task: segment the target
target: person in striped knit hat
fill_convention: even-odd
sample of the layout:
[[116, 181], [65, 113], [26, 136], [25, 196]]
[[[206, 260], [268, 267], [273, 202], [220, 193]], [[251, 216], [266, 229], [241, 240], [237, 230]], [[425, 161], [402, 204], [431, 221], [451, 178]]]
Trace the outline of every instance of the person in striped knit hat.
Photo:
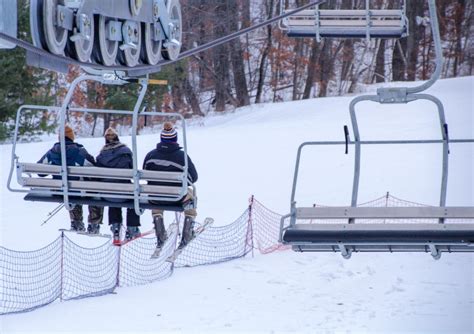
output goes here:
[[[188, 178], [193, 185], [198, 179], [198, 173], [190, 157], [186, 155], [178, 143], [178, 134], [174, 126], [171, 122], [165, 122], [160, 136], [161, 140], [157, 145], [155, 149], [148, 153], [144, 160], [143, 167], [144, 170], [164, 171], [183, 171], [185, 164], [185, 159], [187, 159], [188, 169]], [[194, 231], [193, 228], [197, 212], [195, 208], [189, 208], [184, 210], [185, 219], [181, 241], [179, 247], [182, 248], [192, 239]], [[167, 236], [163, 218], [163, 210], [154, 209], [152, 212], [153, 221], [157, 238], [157, 248], [161, 248]], [[194, 200], [193, 188], [188, 186], [188, 194], [181, 199], [181, 202], [188, 202]], [[175, 183], [157, 182], [150, 181], [149, 184], [155, 185], [174, 186], [180, 186]]]

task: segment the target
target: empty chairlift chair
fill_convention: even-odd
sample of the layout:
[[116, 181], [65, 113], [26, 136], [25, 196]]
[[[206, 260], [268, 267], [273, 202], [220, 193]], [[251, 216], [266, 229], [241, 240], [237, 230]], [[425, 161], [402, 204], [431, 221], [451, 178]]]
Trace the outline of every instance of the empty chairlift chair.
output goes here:
[[[405, 12], [405, 5], [400, 9], [371, 9], [369, 6], [369, 1], [366, 1], [366, 9], [355, 9], [351, 10], [343, 9], [320, 9], [318, 4], [314, 9], [309, 9], [301, 11], [284, 19], [280, 23], [280, 28], [285, 31], [289, 37], [316, 37], [319, 42], [321, 37], [346, 38], [401, 38], [408, 35], [408, 21]], [[284, 8], [283, 2], [280, 8]]]
[[[344, 258], [350, 258], [353, 252], [430, 252], [435, 259], [439, 259], [442, 252], [474, 252], [474, 223], [456, 223], [451, 220], [474, 220], [474, 206], [464, 207], [452, 207], [446, 206], [448, 171], [449, 144], [474, 143], [474, 139], [450, 139], [443, 106], [440, 100], [429, 94], [418, 94], [430, 87], [439, 78], [442, 65], [442, 51], [437, 18], [435, 0], [428, 0], [436, 54], [436, 70], [431, 79], [416, 87], [401, 87], [379, 88], [376, 95], [359, 96], [352, 100], [350, 107], [351, 120], [355, 139], [350, 141], [348, 128], [345, 126], [345, 141], [337, 142], [308, 142], [301, 144], [298, 152], [290, 204], [290, 213], [281, 218], [280, 235], [280, 242], [291, 245], [295, 251], [340, 252]], [[361, 161], [361, 145], [392, 145], [395, 144], [404, 145], [442, 144], [442, 170], [440, 200], [439, 207], [358, 207], [357, 202]], [[347, 152], [349, 144], [355, 146], [354, 178], [351, 205], [342, 207], [297, 207], [295, 197], [299, 166], [302, 148], [309, 145], [346, 145]], [[365, 141], [361, 140], [355, 108], [356, 104], [363, 101], [370, 101], [382, 104], [406, 104], [418, 100], [428, 100], [437, 106], [442, 138], [437, 140], [385, 140]], [[407, 31], [406, 20], [404, 11], [377, 11], [381, 21], [374, 25], [375, 11], [367, 10], [365, 19], [360, 11], [321, 11], [317, 9], [311, 14], [309, 10], [287, 20], [286, 26], [290, 35], [301, 36], [362, 37], [365, 26], [367, 37], [386, 37], [391, 34], [395, 37], [402, 37]], [[381, 223], [377, 220], [432, 219], [435, 221], [424, 223]], [[400, 22], [399, 28], [395, 29], [398, 23], [389, 29], [385, 22], [390, 15]], [[338, 220], [346, 220], [345, 224], [335, 223], [323, 223], [322, 220]], [[360, 219], [373, 221], [370, 223], [360, 223]], [[301, 222], [305, 220], [316, 220], [311, 224]], [[336, 16], [344, 20], [334, 20]]]

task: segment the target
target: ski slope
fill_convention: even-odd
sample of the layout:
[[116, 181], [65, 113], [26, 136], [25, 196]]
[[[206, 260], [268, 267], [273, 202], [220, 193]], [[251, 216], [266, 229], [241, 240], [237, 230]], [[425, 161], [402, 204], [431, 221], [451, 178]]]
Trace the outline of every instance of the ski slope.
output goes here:
[[[100, 333], [115, 332], [278, 333], [361, 332], [474, 333], [474, 254], [443, 254], [441, 261], [435, 261], [427, 254], [354, 254], [351, 260], [343, 260], [339, 254], [302, 254], [288, 251], [240, 259], [218, 265], [176, 270], [170, 278], [150, 285], [117, 289], [115, 294], [100, 297], [53, 304], [29, 313], [0, 317], [0, 333], [30, 333], [75, 332]], [[217, 226], [231, 223], [244, 211], [252, 194], [270, 209], [282, 214], [288, 213], [296, 150], [303, 141], [343, 140], [343, 125], [350, 125], [348, 106], [352, 96], [250, 106], [225, 115], [215, 115], [205, 118], [203, 126], [193, 125], [188, 128], [188, 151], [198, 169], [199, 221], [210, 215]], [[441, 181], [441, 147], [437, 145], [389, 146], [363, 148], [359, 203], [383, 196], [388, 191], [401, 199], [438, 206]], [[12, 145], [2, 145], [1, 150], [1, 205], [0, 246], [17, 250], [33, 250], [43, 247], [58, 236], [58, 228], [69, 228], [68, 214], [63, 210], [44, 226], [40, 225], [55, 205], [24, 202], [21, 194], [7, 192], [6, 187]], [[345, 156], [343, 146], [305, 149], [296, 199], [299, 205], [323, 204], [330, 205], [349, 205], [352, 188], [353, 152]], [[414, 102], [407, 105], [379, 105], [369, 102], [359, 104], [357, 109], [362, 139], [439, 139], [441, 131], [435, 106], [428, 102]], [[440, 80], [428, 92], [436, 95], [444, 103], [451, 139], [474, 138], [474, 77]], [[474, 205], [474, 145], [451, 144], [447, 205]], [[53, 141], [18, 145], [17, 152], [22, 161], [34, 162], [52, 145]], [[140, 162], [159, 140], [159, 133], [140, 136], [138, 157]], [[79, 140], [95, 156], [104, 143], [100, 138]], [[151, 229], [151, 217], [146, 212], [142, 218], [142, 230]], [[92, 245], [103, 240], [81, 237], [81, 242]], [[132, 139], [124, 134], [120, 138], [130, 146]], [[370, 86], [366, 92], [375, 92], [376, 86]]]

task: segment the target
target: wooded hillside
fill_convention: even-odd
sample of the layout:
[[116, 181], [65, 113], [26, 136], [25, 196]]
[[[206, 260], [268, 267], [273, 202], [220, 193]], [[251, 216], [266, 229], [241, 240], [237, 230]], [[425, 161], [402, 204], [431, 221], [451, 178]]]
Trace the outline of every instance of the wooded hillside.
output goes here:
[[[169, 80], [169, 86], [153, 87], [146, 99], [147, 107], [156, 110], [179, 112], [189, 117], [200, 117], [212, 111], [221, 112], [254, 103], [274, 102], [340, 95], [356, 92], [359, 85], [393, 81], [428, 80], [434, 69], [434, 46], [429, 25], [422, 18], [429, 15], [426, 1], [407, 0], [406, 10], [410, 25], [408, 37], [399, 40], [387, 39], [338, 39], [326, 38], [319, 42], [314, 38], [289, 38], [275, 24], [167, 67], [153, 77]], [[64, 96], [69, 82], [80, 73], [80, 69], [72, 68], [67, 76], [25, 66], [25, 52], [17, 48], [13, 50], [0, 50], [0, 121], [0, 140], [6, 140], [10, 137], [17, 108], [23, 104], [59, 104]], [[280, 0], [181, 0], [183, 17], [184, 42], [183, 50], [189, 49], [280, 14]], [[474, 53], [474, 30], [472, 22], [472, 2], [465, 0], [438, 0], [437, 4], [445, 59], [442, 72], [443, 77], [473, 75]], [[89, 83], [76, 91], [74, 104], [85, 107], [128, 109], [132, 108], [138, 86], [109, 88]], [[130, 120], [108, 116], [75, 114], [71, 113], [69, 119], [83, 135], [101, 135], [107, 127], [118, 123], [126, 125]], [[51, 131], [55, 126], [54, 116], [47, 112], [31, 112], [22, 119], [22, 134], [31, 140], [41, 133]], [[29, 41], [29, 5], [27, 0], [19, 0], [19, 37]], [[365, 9], [365, 0], [329, 0], [320, 8], [337, 9]], [[375, 9], [401, 8], [401, 0], [370, 0], [371, 7]], [[283, 0], [284, 7], [290, 9], [305, 4], [309, 0]]]

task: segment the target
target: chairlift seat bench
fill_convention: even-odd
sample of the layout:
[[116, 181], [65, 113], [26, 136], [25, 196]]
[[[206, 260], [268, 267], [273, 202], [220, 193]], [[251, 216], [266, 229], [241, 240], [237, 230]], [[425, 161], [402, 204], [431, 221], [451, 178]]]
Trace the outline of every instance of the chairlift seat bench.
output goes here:
[[[101, 206], [121, 207], [134, 208], [134, 193], [137, 187], [134, 181], [133, 169], [114, 169], [95, 167], [82, 167], [68, 166], [67, 173], [69, 178], [67, 182], [69, 202], [73, 204], [81, 204]], [[143, 170], [139, 170], [139, 195], [140, 209], [161, 209], [173, 211], [183, 211], [186, 207], [194, 207], [194, 202], [182, 203], [182, 199], [187, 190], [187, 185], [184, 190], [182, 185], [184, 177], [184, 172], [166, 172]], [[29, 189], [29, 193], [25, 196], [25, 200], [32, 201], [52, 202], [61, 203], [63, 199], [63, 182], [61, 178], [61, 166], [33, 163], [17, 163], [17, 180], [20, 185]], [[148, 184], [150, 182], [171, 184], [176, 183], [176, 186]], [[51, 175], [57, 178], [43, 177], [39, 176]]]
[[290, 243], [300, 243], [336, 244], [340, 243], [352, 245], [376, 244], [380, 245], [403, 244], [424, 245], [432, 243], [437, 244], [471, 244], [474, 248], [474, 223], [451, 223], [447, 224], [431, 223], [386, 223], [382, 224], [376, 223], [372, 224], [368, 223], [361, 224], [357, 223], [349, 224], [316, 224], [298, 224], [286, 230], [283, 237], [284, 241]]
[[364, 38], [369, 36], [376, 38], [400, 38], [406, 36], [408, 31], [407, 24], [407, 19], [402, 10], [305, 10], [288, 17], [283, 21], [283, 25], [288, 31], [288, 37], [313, 37], [318, 33], [320, 37], [349, 38]]
[[[282, 227], [285, 218], [291, 217], [295, 220], [322, 219], [326, 220], [337, 219], [347, 219], [349, 223], [316, 223], [308, 224], [298, 223], [282, 228], [281, 232], [281, 241], [292, 246], [293, 250], [304, 252], [315, 252], [340, 251], [345, 258], [349, 258], [352, 252], [430, 252], [435, 258], [439, 258], [441, 252], [474, 252], [474, 223], [460, 222], [450, 222], [456, 219], [474, 219], [474, 207], [324, 207], [320, 208], [310, 207], [295, 208], [293, 215], [288, 215], [282, 218]], [[381, 219], [386, 220], [409, 219], [434, 219], [434, 222], [424, 223], [357, 223], [357, 219]], [[444, 219], [450, 219], [449, 223]]]

